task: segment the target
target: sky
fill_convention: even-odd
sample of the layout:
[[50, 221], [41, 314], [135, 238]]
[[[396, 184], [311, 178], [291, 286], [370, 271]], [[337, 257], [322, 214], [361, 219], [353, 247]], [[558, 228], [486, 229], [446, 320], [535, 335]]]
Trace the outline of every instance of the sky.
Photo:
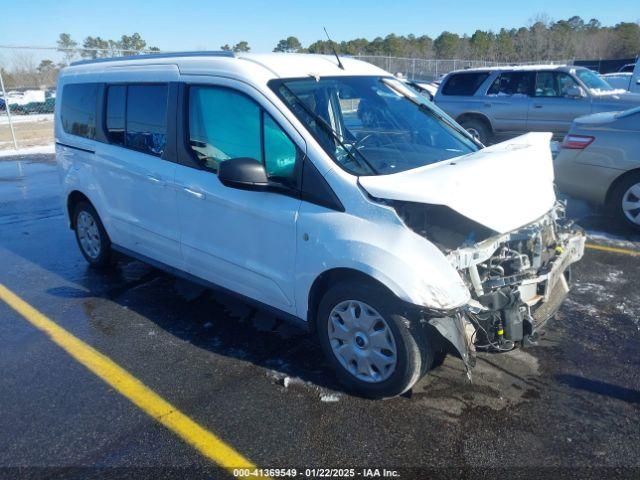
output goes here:
[[545, 14], [554, 20], [565, 19], [577, 14], [586, 20], [596, 17], [605, 25], [613, 25], [622, 21], [638, 21], [640, 17], [639, 0], [551, 0], [533, 1], [511, 0], [458, 0], [454, 2], [421, 0], [306, 0], [290, 1], [228, 0], [224, 1], [168, 0], [12, 0], [2, 7], [4, 21], [0, 28], [0, 45], [55, 46], [59, 32], [69, 33], [79, 44], [88, 35], [117, 39], [122, 35], [137, 32], [151, 45], [166, 50], [219, 49], [221, 45], [247, 40], [254, 52], [271, 52], [278, 40], [290, 35], [298, 37], [304, 46], [325, 36], [321, 27], [325, 26], [335, 42], [364, 36], [369, 39], [393, 33], [399, 35], [414, 34], [435, 37], [445, 30], [461, 34], [471, 34], [477, 29], [494, 29], [526, 26], [537, 14]]

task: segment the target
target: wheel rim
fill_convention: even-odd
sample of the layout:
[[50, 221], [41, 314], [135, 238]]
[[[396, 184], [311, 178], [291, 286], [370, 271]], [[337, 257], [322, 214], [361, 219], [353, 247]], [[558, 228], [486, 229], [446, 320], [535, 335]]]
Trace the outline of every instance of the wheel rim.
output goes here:
[[328, 319], [328, 336], [333, 353], [345, 370], [358, 379], [370, 383], [377, 383], [382, 382], [389, 378], [395, 370], [397, 363], [397, 350], [393, 333], [385, 320], [375, 309], [363, 302], [355, 300], [348, 300], [340, 303], [333, 308]]
[[465, 127], [466, 131], [470, 134], [477, 140], [481, 140], [480, 132], [475, 128], [471, 127]]
[[624, 194], [622, 198], [622, 210], [626, 217], [633, 223], [640, 226], [640, 183], [631, 186]]
[[78, 237], [81, 247], [85, 254], [92, 259], [96, 259], [100, 255], [101, 244], [100, 233], [96, 222], [92, 215], [85, 211], [81, 211], [78, 215], [76, 228]]

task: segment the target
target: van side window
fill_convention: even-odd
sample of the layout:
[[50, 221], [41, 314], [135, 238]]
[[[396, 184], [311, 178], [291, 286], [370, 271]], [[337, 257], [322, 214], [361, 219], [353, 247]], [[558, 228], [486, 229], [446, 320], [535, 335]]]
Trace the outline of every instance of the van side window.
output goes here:
[[534, 74], [531, 72], [506, 72], [499, 75], [487, 92], [487, 95], [504, 96], [511, 96], [515, 95], [520, 96], [529, 96], [532, 88]]
[[264, 134], [264, 162], [267, 175], [271, 178], [292, 186], [291, 182], [295, 177], [295, 170], [296, 162], [300, 155], [299, 150], [291, 140], [272, 118], [269, 114], [263, 112], [264, 118], [263, 122]]
[[89, 83], [83, 84], [70, 84], [63, 87], [61, 110], [61, 121], [63, 130], [67, 133], [91, 139], [95, 139], [96, 125], [97, 97], [97, 84]]
[[258, 104], [242, 93], [226, 88], [191, 86], [189, 90], [188, 137], [189, 147], [206, 168], [216, 171], [220, 163], [229, 159], [243, 157], [253, 158], [263, 163], [269, 177], [286, 185], [295, 186], [296, 178], [296, 165], [302, 154], [295, 144], [272, 118]]
[[167, 111], [168, 89], [167, 85], [129, 85], [127, 89], [126, 106], [126, 126], [125, 143], [126, 147], [156, 156], [161, 156], [166, 145], [167, 125]]
[[467, 73], [465, 72], [451, 75], [444, 86], [442, 92], [444, 95], [467, 96], [474, 95], [482, 83], [486, 80], [489, 75], [489, 72], [471, 72]]
[[110, 143], [120, 145], [125, 145], [125, 118], [126, 98], [127, 86], [117, 85], [119, 86], [109, 86], [107, 92], [106, 122], [107, 136]]
[[220, 88], [192, 86], [189, 90], [189, 145], [199, 159], [210, 169], [217, 170], [219, 163], [230, 158], [247, 157], [261, 161], [260, 124], [260, 107], [246, 96], [232, 90]]

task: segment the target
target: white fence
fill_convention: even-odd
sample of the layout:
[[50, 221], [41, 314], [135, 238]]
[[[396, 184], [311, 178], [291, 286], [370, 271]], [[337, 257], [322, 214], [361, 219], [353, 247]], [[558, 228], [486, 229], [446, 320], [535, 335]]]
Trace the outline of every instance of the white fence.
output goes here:
[[[452, 71], [456, 70], [472, 68], [495, 67], [515, 64], [511, 63], [477, 60], [449, 59], [428, 59], [395, 57], [368, 55], [359, 55], [354, 57], [373, 64], [385, 70], [394, 74], [400, 73], [407, 78], [413, 80], [433, 81]], [[521, 62], [517, 65], [528, 64], [571, 64], [573, 60], [564, 60], [560, 61], [528, 62], [523, 63]]]

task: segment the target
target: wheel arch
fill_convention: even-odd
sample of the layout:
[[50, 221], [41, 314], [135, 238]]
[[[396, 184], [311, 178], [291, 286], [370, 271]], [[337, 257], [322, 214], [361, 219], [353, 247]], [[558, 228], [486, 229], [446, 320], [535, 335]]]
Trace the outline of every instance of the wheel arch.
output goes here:
[[315, 330], [317, 319], [317, 310], [323, 295], [328, 289], [332, 285], [342, 281], [350, 280], [354, 280], [383, 288], [391, 295], [396, 296], [392, 290], [379, 280], [368, 274], [354, 268], [342, 267], [327, 270], [318, 275], [313, 282], [308, 295], [307, 318], [310, 330]]
[[67, 196], [67, 201], [66, 203], [69, 222], [69, 226], [71, 229], [75, 229], [74, 221], [73, 216], [74, 210], [77, 204], [82, 201], [85, 201], [92, 205], [95, 210], [95, 205], [91, 201], [85, 194], [78, 190], [72, 190]]
[[480, 121], [489, 129], [489, 133], [493, 133], [494, 131], [493, 125], [489, 117], [482, 113], [473, 111], [471, 112], [466, 112], [460, 115], [456, 119], [456, 121], [461, 124], [465, 120], [472, 119]]

